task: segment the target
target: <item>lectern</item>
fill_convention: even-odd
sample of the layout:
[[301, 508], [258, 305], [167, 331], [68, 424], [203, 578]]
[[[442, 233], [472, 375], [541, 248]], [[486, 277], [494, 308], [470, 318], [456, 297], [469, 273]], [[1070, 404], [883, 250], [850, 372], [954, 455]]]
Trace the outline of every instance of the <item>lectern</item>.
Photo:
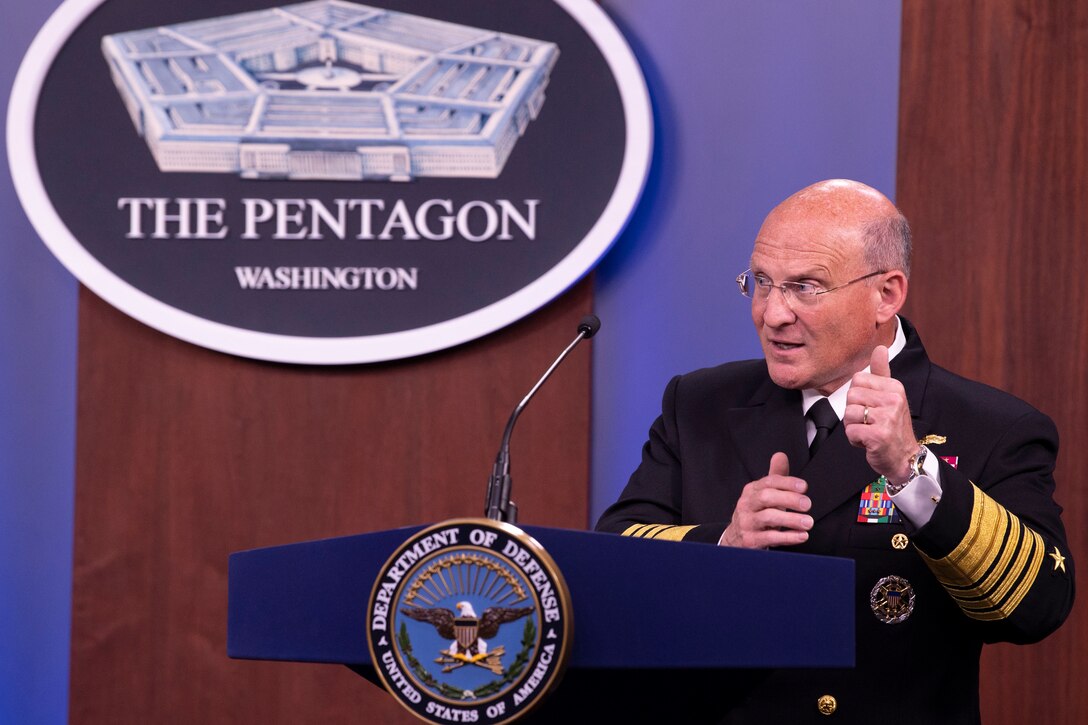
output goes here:
[[[567, 581], [573, 608], [573, 645], [566, 673], [556, 692], [521, 722], [551, 722], [590, 715], [629, 721], [714, 722], [752, 681], [771, 668], [853, 667], [854, 661], [854, 565], [852, 560], [781, 552], [740, 550], [703, 544], [654, 541], [572, 530], [527, 526], [522, 528], [546, 548]], [[374, 580], [393, 551], [422, 527], [407, 528], [238, 552], [229, 558], [228, 655], [235, 658], [341, 664], [376, 682], [367, 645], [366, 611]]]

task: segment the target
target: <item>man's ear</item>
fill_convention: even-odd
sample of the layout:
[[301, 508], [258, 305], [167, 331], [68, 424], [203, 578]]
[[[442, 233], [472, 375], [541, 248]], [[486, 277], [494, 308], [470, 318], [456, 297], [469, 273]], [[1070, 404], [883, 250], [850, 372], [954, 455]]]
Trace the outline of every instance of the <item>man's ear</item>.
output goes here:
[[894, 270], [886, 274], [877, 290], [880, 295], [876, 316], [878, 324], [883, 324], [896, 315], [905, 303], [908, 289], [908, 281], [904, 273], [900, 270]]

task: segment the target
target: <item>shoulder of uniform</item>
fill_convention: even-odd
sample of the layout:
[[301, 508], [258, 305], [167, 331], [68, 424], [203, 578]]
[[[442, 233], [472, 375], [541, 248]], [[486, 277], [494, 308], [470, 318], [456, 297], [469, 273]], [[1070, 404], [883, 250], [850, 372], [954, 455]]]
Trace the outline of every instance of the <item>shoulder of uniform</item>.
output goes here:
[[1026, 417], [1037, 416], [1042, 420], [1050, 421], [1049, 417], [1027, 402], [1009, 393], [984, 383], [964, 377], [936, 365], [932, 365], [927, 387], [927, 395], [943, 405], [954, 405], [961, 409], [973, 411], [980, 419], [989, 421], [998, 426], [1005, 425]]
[[701, 368], [676, 377], [677, 385], [688, 391], [696, 391], [705, 394], [729, 390], [735, 390], [750, 395], [754, 387], [761, 384], [769, 379], [765, 360], [761, 359], [734, 361], [711, 367]]

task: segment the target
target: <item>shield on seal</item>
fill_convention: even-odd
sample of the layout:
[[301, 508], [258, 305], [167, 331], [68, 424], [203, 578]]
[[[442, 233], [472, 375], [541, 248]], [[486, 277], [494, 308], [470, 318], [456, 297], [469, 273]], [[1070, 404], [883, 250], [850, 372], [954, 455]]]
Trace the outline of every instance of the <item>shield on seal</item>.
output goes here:
[[478, 636], [478, 618], [474, 617], [459, 617], [454, 621], [454, 626], [456, 639], [461, 648], [466, 651], [475, 646]]

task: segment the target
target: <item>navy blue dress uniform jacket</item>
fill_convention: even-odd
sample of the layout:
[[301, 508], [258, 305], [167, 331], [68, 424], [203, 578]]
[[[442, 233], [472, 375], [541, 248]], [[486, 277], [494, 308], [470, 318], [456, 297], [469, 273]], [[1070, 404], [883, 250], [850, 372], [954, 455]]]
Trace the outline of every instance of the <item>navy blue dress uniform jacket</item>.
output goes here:
[[[1014, 396], [958, 376], [931, 363], [914, 328], [904, 321], [907, 345], [891, 362], [891, 372], [905, 387], [917, 437], [944, 436], [947, 442], [928, 446], [939, 457], [942, 495], [929, 522], [919, 530], [907, 523], [858, 523], [861, 492], [879, 477], [867, 464], [864, 451], [849, 444], [841, 423], [809, 461], [800, 391], [780, 388], [770, 380], [764, 360], [734, 362], [673, 378], [664, 393], [662, 414], [653, 424], [639, 465], [617, 502], [602, 515], [597, 530], [651, 538], [718, 543], [745, 484], [766, 475], [773, 452], [787, 452], [791, 474], [807, 481], [814, 525], [807, 543], [782, 550], [848, 557], [856, 562], [856, 668], [845, 670], [776, 670], [744, 689], [721, 721], [744, 723], [978, 723], [979, 657], [983, 642], [1031, 643], [1047, 636], [1065, 620], [1074, 599], [1074, 570], [1054, 493], [1053, 471], [1058, 445], [1056, 428], [1048, 417]], [[912, 612], [902, 623], [884, 624], [873, 612], [869, 596], [877, 582], [890, 574], [907, 579], [916, 594]], [[833, 697], [835, 711], [829, 718], [818, 710], [819, 699]], [[804, 598], [782, 581], [783, 592], [804, 607]], [[891, 543], [897, 532], [910, 538], [902, 550]], [[685, 721], [681, 703], [677, 722]]]

